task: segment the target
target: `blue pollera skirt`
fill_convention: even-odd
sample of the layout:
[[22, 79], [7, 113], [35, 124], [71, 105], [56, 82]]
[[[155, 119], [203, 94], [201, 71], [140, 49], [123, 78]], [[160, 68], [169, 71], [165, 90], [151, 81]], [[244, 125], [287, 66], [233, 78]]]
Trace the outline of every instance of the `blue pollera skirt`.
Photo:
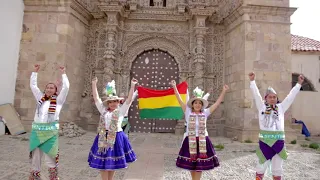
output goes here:
[[[113, 149], [109, 149], [105, 152], [98, 152], [98, 143], [99, 135], [96, 136], [88, 157], [88, 162], [90, 167], [95, 169], [104, 170], [115, 170], [120, 169], [127, 168], [129, 163], [136, 161], [136, 156], [131, 146], [127, 136], [122, 130], [121, 132], [117, 132], [114, 147]], [[107, 137], [107, 132], [106, 135]]]

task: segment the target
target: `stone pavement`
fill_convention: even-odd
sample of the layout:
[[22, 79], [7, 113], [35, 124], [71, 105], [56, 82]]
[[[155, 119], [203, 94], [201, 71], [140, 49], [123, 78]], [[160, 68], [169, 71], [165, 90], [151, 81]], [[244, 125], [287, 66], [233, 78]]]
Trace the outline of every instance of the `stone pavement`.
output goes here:
[[[186, 180], [191, 179], [188, 171], [176, 168], [175, 161], [178, 152], [182, 137], [171, 134], [145, 134], [131, 133], [130, 138], [131, 142], [138, 157], [138, 160], [130, 165], [128, 169], [122, 170], [116, 172], [115, 180]], [[214, 137], [212, 140], [214, 144], [223, 143], [226, 149], [217, 152], [221, 162], [221, 166], [213, 171], [208, 171], [203, 174], [203, 180], [247, 180], [254, 179], [254, 169], [256, 158], [254, 151], [256, 144], [245, 144], [237, 142], [231, 142], [228, 138]], [[99, 171], [88, 168], [87, 159], [88, 152], [92, 144], [95, 133], [89, 132], [83, 136], [71, 139], [70, 138], [60, 137], [60, 157], [59, 174], [61, 180], [100, 180]], [[0, 136], [0, 180], [27, 180], [30, 166], [28, 156], [28, 134], [17, 136]], [[319, 179], [320, 171], [320, 153], [309, 149], [304, 149], [297, 145], [287, 145], [289, 152], [289, 157], [284, 166], [286, 180], [314, 180]], [[48, 175], [45, 166], [43, 166], [43, 180], [47, 180]], [[272, 180], [268, 176], [266, 180]]]

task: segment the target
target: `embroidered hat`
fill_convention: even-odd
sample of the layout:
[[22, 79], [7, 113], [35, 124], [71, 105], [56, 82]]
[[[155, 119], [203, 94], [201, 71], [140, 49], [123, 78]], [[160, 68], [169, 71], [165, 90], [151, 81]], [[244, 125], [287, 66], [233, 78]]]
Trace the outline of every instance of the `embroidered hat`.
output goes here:
[[208, 106], [208, 102], [207, 100], [210, 94], [207, 93], [207, 94], [203, 96], [204, 92], [204, 90], [203, 92], [200, 88], [196, 87], [193, 91], [192, 98], [188, 100], [190, 101], [187, 102], [187, 104], [191, 109], [192, 107], [192, 102], [196, 100], [198, 100], [202, 101], [203, 105], [202, 109], [203, 108], [204, 109]]
[[105, 87], [104, 92], [105, 96], [103, 97], [104, 101], [104, 102], [118, 100], [122, 100], [125, 98], [118, 97], [116, 94], [115, 82], [113, 79], [112, 81], [107, 83], [106, 88]]

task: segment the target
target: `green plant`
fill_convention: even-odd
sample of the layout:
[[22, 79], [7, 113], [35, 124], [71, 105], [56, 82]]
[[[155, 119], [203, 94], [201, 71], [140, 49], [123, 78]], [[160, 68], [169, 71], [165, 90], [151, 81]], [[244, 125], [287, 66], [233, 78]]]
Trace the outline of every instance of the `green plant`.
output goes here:
[[306, 144], [301, 144], [301, 147], [308, 147], [308, 145]]
[[251, 143], [253, 142], [249, 139], [248, 139], [243, 142], [247, 143]]
[[217, 151], [222, 150], [224, 149], [224, 145], [222, 144], [218, 144], [214, 146], [216, 150], [219, 150]]
[[306, 141], [310, 141], [310, 138], [305, 138]]
[[315, 143], [311, 143], [309, 146], [309, 148], [315, 149], [319, 149], [319, 144]]
[[289, 143], [291, 144], [297, 144], [297, 142], [298, 141], [294, 140]]

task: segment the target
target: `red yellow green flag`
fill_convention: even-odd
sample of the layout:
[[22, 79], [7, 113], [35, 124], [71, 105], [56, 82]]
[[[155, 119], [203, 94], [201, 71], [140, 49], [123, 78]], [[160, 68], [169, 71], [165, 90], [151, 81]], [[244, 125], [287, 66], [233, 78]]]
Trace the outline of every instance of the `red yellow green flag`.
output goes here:
[[[174, 90], [175, 89], [171, 88], [166, 90], [155, 90], [142, 87], [138, 87], [139, 105], [140, 114], [140, 118], [155, 119], [171, 119], [178, 120], [182, 119], [182, 118], [184, 114], [182, 109], [175, 95]], [[188, 84], [185, 82], [183, 82], [179, 84], [178, 83], [177, 88], [184, 103], [186, 101], [188, 89]]]

